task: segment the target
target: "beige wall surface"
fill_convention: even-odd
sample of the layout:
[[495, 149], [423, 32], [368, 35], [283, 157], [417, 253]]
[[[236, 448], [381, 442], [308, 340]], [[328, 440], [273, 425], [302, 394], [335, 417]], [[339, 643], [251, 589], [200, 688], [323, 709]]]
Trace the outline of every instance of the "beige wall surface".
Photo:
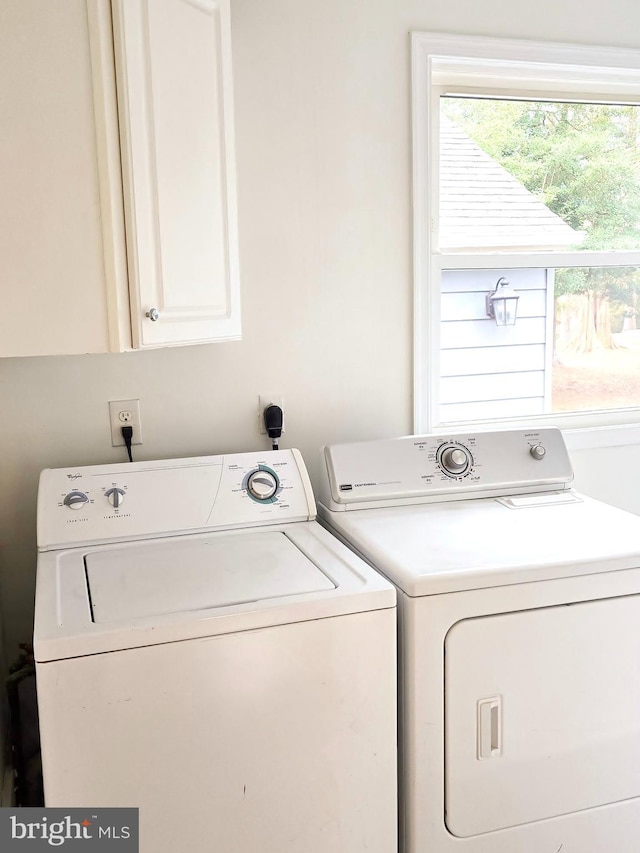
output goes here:
[[[135, 453], [139, 459], [238, 451], [264, 446], [257, 429], [257, 395], [264, 391], [283, 394], [288, 427], [282, 444], [301, 448], [313, 476], [322, 443], [406, 434], [412, 430], [412, 345], [410, 85], [409, 32], [414, 29], [622, 46], [640, 48], [640, 4], [635, 0], [584, 3], [577, 0], [510, 0], [447, 0], [232, 0], [232, 15], [243, 320], [242, 342], [117, 355], [0, 359], [0, 564], [9, 659], [14, 657], [15, 644], [30, 637], [36, 556], [35, 513], [38, 474], [41, 468], [120, 461], [124, 454], [110, 446], [107, 412], [108, 400], [140, 398], [145, 442]], [[623, 447], [597, 453], [597, 477], [593, 478], [589, 452], [581, 451], [578, 484], [639, 511], [640, 505], [612, 463], [625, 456]], [[79, 231], [78, 250], [85, 244]]]

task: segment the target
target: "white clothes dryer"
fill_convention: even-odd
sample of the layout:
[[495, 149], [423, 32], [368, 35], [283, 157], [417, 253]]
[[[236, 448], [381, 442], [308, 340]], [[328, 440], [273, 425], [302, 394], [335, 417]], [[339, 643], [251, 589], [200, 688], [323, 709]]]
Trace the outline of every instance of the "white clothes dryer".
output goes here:
[[140, 808], [141, 853], [332, 853], [336, 851], [388, 853], [397, 849], [396, 682], [396, 616], [394, 588], [316, 523], [310, 483], [300, 453], [284, 450], [178, 460], [46, 470], [41, 475], [38, 505], [38, 560], [34, 640], [46, 805], [62, 807], [131, 806]]
[[640, 518], [571, 491], [572, 469], [561, 433], [553, 428], [439, 436], [432, 435], [325, 447], [318, 516], [339, 538], [396, 584], [399, 597], [400, 762], [400, 849], [407, 853], [636, 853], [640, 845]]

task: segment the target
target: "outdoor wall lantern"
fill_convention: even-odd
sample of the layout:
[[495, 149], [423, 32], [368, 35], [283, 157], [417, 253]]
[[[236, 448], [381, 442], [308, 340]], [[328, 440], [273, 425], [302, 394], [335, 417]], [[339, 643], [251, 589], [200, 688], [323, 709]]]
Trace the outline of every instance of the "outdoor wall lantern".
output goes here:
[[486, 294], [486, 310], [487, 316], [495, 319], [496, 325], [500, 326], [515, 325], [517, 312], [517, 305], [519, 296], [511, 287], [508, 281], [503, 276], [497, 280], [495, 291]]

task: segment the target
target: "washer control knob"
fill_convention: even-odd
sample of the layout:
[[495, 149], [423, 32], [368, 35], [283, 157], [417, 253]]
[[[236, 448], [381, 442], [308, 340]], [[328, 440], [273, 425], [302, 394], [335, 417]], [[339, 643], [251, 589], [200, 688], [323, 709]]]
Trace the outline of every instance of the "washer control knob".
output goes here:
[[468, 466], [469, 460], [468, 454], [460, 448], [451, 447], [444, 450], [441, 457], [441, 465], [447, 472], [455, 474], [461, 473]]
[[530, 453], [533, 458], [537, 460], [542, 460], [546, 454], [546, 448], [540, 444], [536, 444], [530, 448]]
[[115, 487], [109, 489], [105, 492], [105, 496], [108, 500], [111, 505], [116, 509], [122, 504], [125, 498], [125, 493], [122, 489]]
[[63, 501], [64, 505], [71, 509], [76, 510], [80, 509], [89, 502], [89, 498], [85, 493], [78, 491], [72, 491], [66, 495]]
[[250, 473], [247, 482], [247, 489], [252, 498], [258, 501], [266, 501], [272, 498], [276, 493], [279, 487], [279, 481], [275, 472], [261, 468]]

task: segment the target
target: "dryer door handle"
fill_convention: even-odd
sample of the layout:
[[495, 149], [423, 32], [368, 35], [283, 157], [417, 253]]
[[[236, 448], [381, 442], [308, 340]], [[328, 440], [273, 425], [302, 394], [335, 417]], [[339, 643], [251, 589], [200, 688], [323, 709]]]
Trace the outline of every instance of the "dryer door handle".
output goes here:
[[477, 759], [482, 760], [500, 756], [502, 751], [502, 696], [495, 696], [490, 698], [480, 699], [477, 704]]

